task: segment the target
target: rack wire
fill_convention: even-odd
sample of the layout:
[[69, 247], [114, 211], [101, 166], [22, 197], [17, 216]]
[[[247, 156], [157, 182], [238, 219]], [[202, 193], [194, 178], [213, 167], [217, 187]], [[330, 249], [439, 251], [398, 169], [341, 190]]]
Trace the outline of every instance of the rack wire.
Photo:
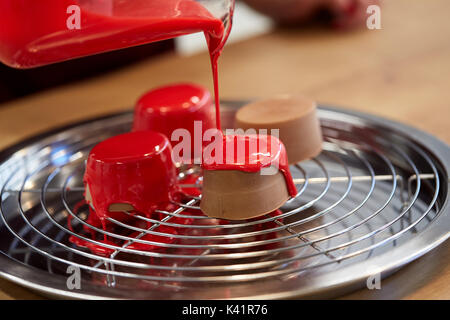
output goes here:
[[[356, 118], [337, 120], [336, 111], [321, 110], [325, 150], [316, 159], [291, 166], [299, 194], [281, 207], [281, 212], [246, 221], [227, 221], [204, 216], [198, 207], [202, 196], [187, 196], [186, 201], [172, 204], [171, 210], [157, 210], [158, 218], [124, 211], [133, 223], [107, 218], [113, 228], [105, 230], [88, 222], [89, 205], [78, 206], [83, 199], [84, 188], [82, 183], [85, 161], [91, 148], [102, 139], [129, 130], [131, 118], [130, 113], [85, 123], [21, 146], [4, 157], [0, 169], [0, 229], [2, 236], [0, 252], [17, 263], [43, 271], [50, 276], [67, 278], [67, 266], [79, 267], [84, 282], [112, 290], [126, 291], [155, 289], [167, 295], [204, 289], [214, 284], [215, 290], [244, 286], [249, 293], [259, 284], [266, 288], [275, 283], [285, 285], [293, 279], [311, 279], [320, 274], [331, 274], [390, 252], [418, 236], [437, 219], [448, 196], [448, 182], [447, 173], [433, 154], [412, 139], [374, 129]], [[179, 178], [182, 189], [201, 189], [201, 169], [196, 167], [179, 167]], [[75, 245], [68, 240], [72, 236], [107, 249], [105, 256]], [[87, 234], [86, 228], [115, 241], [106, 243]], [[136, 244], [153, 246], [154, 250], [136, 250]], [[169, 228], [178, 232], [164, 232]]]

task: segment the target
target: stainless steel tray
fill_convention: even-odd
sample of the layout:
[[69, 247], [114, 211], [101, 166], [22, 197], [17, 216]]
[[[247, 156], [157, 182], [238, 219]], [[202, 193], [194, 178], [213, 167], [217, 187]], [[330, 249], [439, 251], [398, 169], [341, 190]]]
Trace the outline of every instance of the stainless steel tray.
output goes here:
[[[449, 184], [450, 147], [428, 134], [395, 122], [360, 113], [322, 106], [319, 113], [325, 137], [324, 152], [316, 159], [292, 166], [293, 175], [298, 181], [299, 195], [282, 207], [283, 215], [278, 217], [265, 216], [257, 220], [227, 223], [193, 215], [194, 224], [183, 227], [186, 232], [178, 234], [176, 243], [162, 244], [166, 251], [145, 252], [127, 249], [128, 238], [120, 234], [109, 235], [123, 240], [123, 247], [107, 259], [70, 244], [69, 235], [81, 233], [88, 208], [73, 209], [83, 197], [82, 178], [85, 160], [91, 147], [107, 137], [129, 131], [133, 113], [124, 113], [87, 121], [41, 135], [12, 147], [0, 153], [0, 276], [52, 297], [85, 298], [187, 299], [290, 298], [334, 297], [365, 285], [368, 277], [379, 274], [384, 277], [434, 248], [448, 238], [450, 233]], [[176, 204], [176, 210], [162, 213], [164, 218], [148, 229], [139, 229], [140, 233], [158, 233], [157, 225], [174, 226], [169, 220], [187, 210], [198, 210], [199, 198], [192, 198], [189, 202]], [[81, 273], [81, 290], [67, 288], [67, 266], [78, 267]], [[242, 103], [224, 102], [223, 123], [231, 127], [235, 111]], [[180, 177], [193, 174], [195, 168], [180, 173]], [[67, 216], [72, 218], [73, 231], [68, 229]]]

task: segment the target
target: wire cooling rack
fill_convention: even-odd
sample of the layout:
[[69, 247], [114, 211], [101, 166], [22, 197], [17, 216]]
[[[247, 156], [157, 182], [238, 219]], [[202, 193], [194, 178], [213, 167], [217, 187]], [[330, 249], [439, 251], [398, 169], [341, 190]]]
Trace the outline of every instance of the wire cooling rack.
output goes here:
[[[379, 274], [384, 277], [448, 239], [450, 227], [448, 197], [450, 152], [448, 146], [427, 134], [391, 121], [344, 110], [322, 107], [319, 112], [324, 135], [324, 151], [315, 159], [293, 165], [291, 169], [298, 189], [298, 195], [286, 203], [277, 213], [246, 221], [228, 221], [208, 218], [200, 213], [201, 171], [199, 167], [179, 167], [179, 179], [183, 190], [198, 191], [198, 196], [191, 196], [150, 217], [125, 212], [131, 221], [108, 220], [113, 227], [106, 231], [89, 223], [87, 219], [90, 209], [83, 201], [83, 177], [85, 162], [91, 148], [100, 141], [131, 129], [132, 113], [123, 113], [81, 123], [42, 135], [8, 149], [0, 155], [0, 275], [6, 278], [50, 296], [81, 298], [128, 298], [173, 299], [325, 297], [335, 296], [364, 285], [368, 277]], [[223, 104], [224, 125], [231, 128], [235, 112], [243, 103], [231, 102]], [[69, 240], [71, 236], [106, 248], [103, 255], [75, 245]], [[67, 285], [69, 267], [80, 270], [81, 288], [72, 290]], [[139, 250], [139, 245], [151, 246], [152, 250]], [[101, 241], [105, 234], [111, 241], [106, 244]], [[85, 230], [95, 231], [96, 237], [90, 236]]]

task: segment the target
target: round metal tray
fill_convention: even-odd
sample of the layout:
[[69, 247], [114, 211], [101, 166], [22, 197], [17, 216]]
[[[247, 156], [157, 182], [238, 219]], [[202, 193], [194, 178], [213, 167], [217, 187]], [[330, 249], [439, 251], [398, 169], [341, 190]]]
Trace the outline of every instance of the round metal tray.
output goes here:
[[[280, 216], [268, 215], [255, 220], [233, 222], [210, 219], [201, 215], [198, 205], [200, 197], [193, 197], [186, 202], [174, 204], [174, 210], [160, 212], [161, 220], [149, 220], [139, 215], [133, 217], [150, 224], [150, 228], [138, 227], [111, 220], [123, 231], [107, 235], [122, 244], [108, 257], [102, 257], [72, 244], [68, 239], [72, 234], [96, 243], [82, 231], [89, 207], [76, 205], [84, 198], [82, 179], [85, 160], [91, 148], [103, 139], [130, 130], [133, 113], [124, 113], [87, 121], [41, 135], [12, 147], [0, 153], [0, 276], [51, 297], [88, 298], [182, 299], [283, 298], [304, 298], [333, 297], [363, 286], [369, 277], [379, 274], [383, 277], [424, 254], [446, 240], [450, 236], [449, 180], [450, 149], [446, 144], [427, 134], [395, 122], [360, 113], [321, 106], [319, 113], [324, 134], [324, 152], [317, 158], [291, 167], [299, 192], [298, 196], [284, 205]], [[232, 127], [235, 110], [243, 104], [238, 102], [225, 102], [223, 106], [223, 122], [225, 127]], [[81, 288], [70, 290], [67, 285], [69, 265], [79, 269], [81, 276]], [[172, 242], [154, 240], [150, 243], [139, 238], [146, 234], [158, 235], [154, 239], [174, 238], [173, 234], [166, 234], [160, 226], [177, 227], [180, 231]], [[147, 252], [131, 249], [134, 242], [158, 245], [158, 250]], [[197, 167], [180, 170], [180, 180], [198, 173]], [[191, 218], [189, 225], [176, 224], [174, 217]], [[129, 231], [139, 232], [140, 236], [129, 238]], [[68, 216], [72, 229], [68, 228]]]

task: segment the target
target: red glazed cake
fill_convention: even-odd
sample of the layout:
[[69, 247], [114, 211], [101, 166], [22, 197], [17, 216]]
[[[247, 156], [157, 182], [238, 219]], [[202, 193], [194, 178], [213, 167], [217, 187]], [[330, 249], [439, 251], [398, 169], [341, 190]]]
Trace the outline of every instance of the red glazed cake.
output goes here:
[[162, 203], [167, 203], [178, 190], [176, 169], [171, 158], [171, 147], [169, 141], [163, 134], [150, 131], [128, 133], [113, 137], [102, 142], [95, 146], [90, 153], [87, 163], [84, 179], [86, 190], [86, 199], [93, 206], [98, 217], [105, 228], [105, 219], [109, 217], [121, 221], [126, 220], [129, 216], [124, 214], [123, 211], [137, 211], [149, 215]]

